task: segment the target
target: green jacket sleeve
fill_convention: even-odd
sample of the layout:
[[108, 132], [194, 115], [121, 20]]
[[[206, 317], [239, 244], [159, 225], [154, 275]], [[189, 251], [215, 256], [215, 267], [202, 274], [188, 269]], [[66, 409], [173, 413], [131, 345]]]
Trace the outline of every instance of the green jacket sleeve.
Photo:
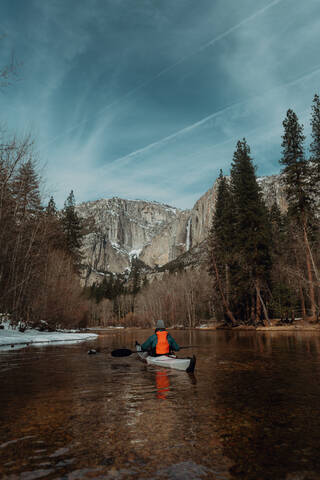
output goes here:
[[141, 345], [141, 347], [143, 351], [148, 351], [148, 350], [153, 348], [155, 346], [153, 345], [156, 340], [156, 336], [157, 335], [153, 334]]
[[180, 349], [179, 345], [176, 342], [170, 334], [168, 333], [167, 339], [172, 350], [177, 351], [181, 350]]

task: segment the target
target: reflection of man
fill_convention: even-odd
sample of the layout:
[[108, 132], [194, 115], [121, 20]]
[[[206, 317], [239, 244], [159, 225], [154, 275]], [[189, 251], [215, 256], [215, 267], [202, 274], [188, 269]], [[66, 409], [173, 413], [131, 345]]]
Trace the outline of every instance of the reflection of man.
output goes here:
[[171, 335], [166, 331], [165, 326], [163, 320], [158, 320], [156, 326], [155, 333], [148, 338], [141, 346], [143, 351], [149, 351], [153, 356], [170, 354], [168, 353], [175, 351], [179, 351], [180, 348]]
[[157, 399], [166, 399], [167, 393], [168, 393], [170, 389], [170, 385], [169, 378], [166, 371], [157, 371], [156, 374]]

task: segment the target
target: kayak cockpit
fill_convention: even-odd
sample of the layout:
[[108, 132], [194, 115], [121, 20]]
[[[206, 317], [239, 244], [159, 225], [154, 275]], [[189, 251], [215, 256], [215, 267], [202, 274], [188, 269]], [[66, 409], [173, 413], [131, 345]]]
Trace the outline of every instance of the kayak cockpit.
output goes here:
[[189, 373], [193, 373], [195, 368], [196, 362], [196, 356], [191, 357], [179, 358], [172, 354], [156, 356], [152, 356], [147, 352], [143, 352], [140, 344], [136, 341], [136, 350], [138, 354], [138, 358], [146, 363], [150, 365], [163, 367], [178, 370], [185, 371]]

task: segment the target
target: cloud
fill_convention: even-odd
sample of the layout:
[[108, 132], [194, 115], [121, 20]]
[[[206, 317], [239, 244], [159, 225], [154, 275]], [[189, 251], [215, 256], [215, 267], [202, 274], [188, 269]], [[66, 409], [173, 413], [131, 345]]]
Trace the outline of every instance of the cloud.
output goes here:
[[73, 187], [78, 201], [112, 195], [148, 198], [188, 207], [211, 185], [220, 168], [228, 171], [237, 140], [246, 135], [260, 173], [276, 173], [279, 169], [278, 161], [281, 151], [282, 120], [288, 107], [294, 108], [303, 122], [308, 123], [308, 108], [319, 83], [319, 66], [317, 60], [320, 4], [317, 0], [309, 0], [307, 5], [295, 0], [242, 0], [241, 5], [231, 0], [200, 0], [196, 2], [185, 0], [154, 2], [142, 0], [134, 5], [130, 0], [86, 0], [82, 2], [55, 0], [48, 2], [32, 0], [19, 17], [15, 15], [18, 0], [5, 0], [0, 9], [9, 38], [24, 62], [22, 80], [3, 97], [2, 108], [9, 128], [22, 132], [31, 128], [35, 135], [40, 154], [47, 166], [48, 180], [60, 206]]
[[[120, 165], [122, 166], [129, 165], [134, 158], [149, 153], [150, 151], [158, 149], [172, 142], [179, 137], [185, 136], [189, 135], [192, 131], [202, 127], [211, 122], [218, 117], [227, 117], [234, 112], [251, 104], [251, 111], [253, 110], [252, 105], [257, 109], [258, 107], [258, 103], [260, 103], [259, 108], [264, 108], [265, 104], [261, 105], [261, 101], [268, 96], [289, 87], [295, 86], [301, 82], [304, 82], [320, 73], [320, 63], [309, 71], [281, 85], [269, 89], [265, 91], [260, 95], [246, 99], [235, 104], [228, 106], [201, 119], [167, 136], [141, 148], [115, 160], [113, 160], [111, 166], [107, 166], [109, 170], [115, 169]], [[279, 107], [275, 111], [278, 114]], [[283, 107], [280, 111], [283, 112]], [[266, 115], [265, 110], [263, 115]], [[272, 108], [274, 112], [274, 106]]]
[[[129, 98], [141, 90], [149, 86], [154, 82], [173, 70], [178, 66], [206, 49], [215, 45], [216, 43], [232, 34], [245, 25], [264, 13], [271, 8], [283, 1], [284, 0], [274, 0], [267, 5], [245, 18], [235, 25], [216, 36], [190, 53], [183, 56], [173, 63], [162, 69], [155, 75], [147, 79], [132, 89], [128, 91], [119, 98], [106, 105], [96, 113], [96, 116], [100, 116], [116, 106], [120, 103]], [[51, 139], [46, 146], [47, 146], [66, 136], [70, 133], [86, 124], [87, 122], [92, 121], [92, 118], [86, 118], [72, 125], [63, 133]]]

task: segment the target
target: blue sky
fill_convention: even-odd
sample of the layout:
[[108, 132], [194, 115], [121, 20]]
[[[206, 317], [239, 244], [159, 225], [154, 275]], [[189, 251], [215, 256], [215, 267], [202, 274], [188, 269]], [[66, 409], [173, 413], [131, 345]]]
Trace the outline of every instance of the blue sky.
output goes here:
[[13, 50], [20, 63], [19, 80], [0, 93], [0, 121], [12, 132], [22, 135], [31, 132], [46, 181], [46, 192], [53, 195], [61, 207], [70, 190], [74, 190], [77, 202], [115, 196], [155, 200], [188, 209], [212, 185], [221, 167], [227, 174], [237, 140], [245, 136], [250, 146], [259, 176], [278, 173], [281, 150], [282, 121], [288, 108], [294, 108], [308, 135], [311, 103], [314, 93], [320, 92], [320, 4], [318, 0], [126, 0], [1, 0], [0, 8], [0, 66], [5, 65]]

